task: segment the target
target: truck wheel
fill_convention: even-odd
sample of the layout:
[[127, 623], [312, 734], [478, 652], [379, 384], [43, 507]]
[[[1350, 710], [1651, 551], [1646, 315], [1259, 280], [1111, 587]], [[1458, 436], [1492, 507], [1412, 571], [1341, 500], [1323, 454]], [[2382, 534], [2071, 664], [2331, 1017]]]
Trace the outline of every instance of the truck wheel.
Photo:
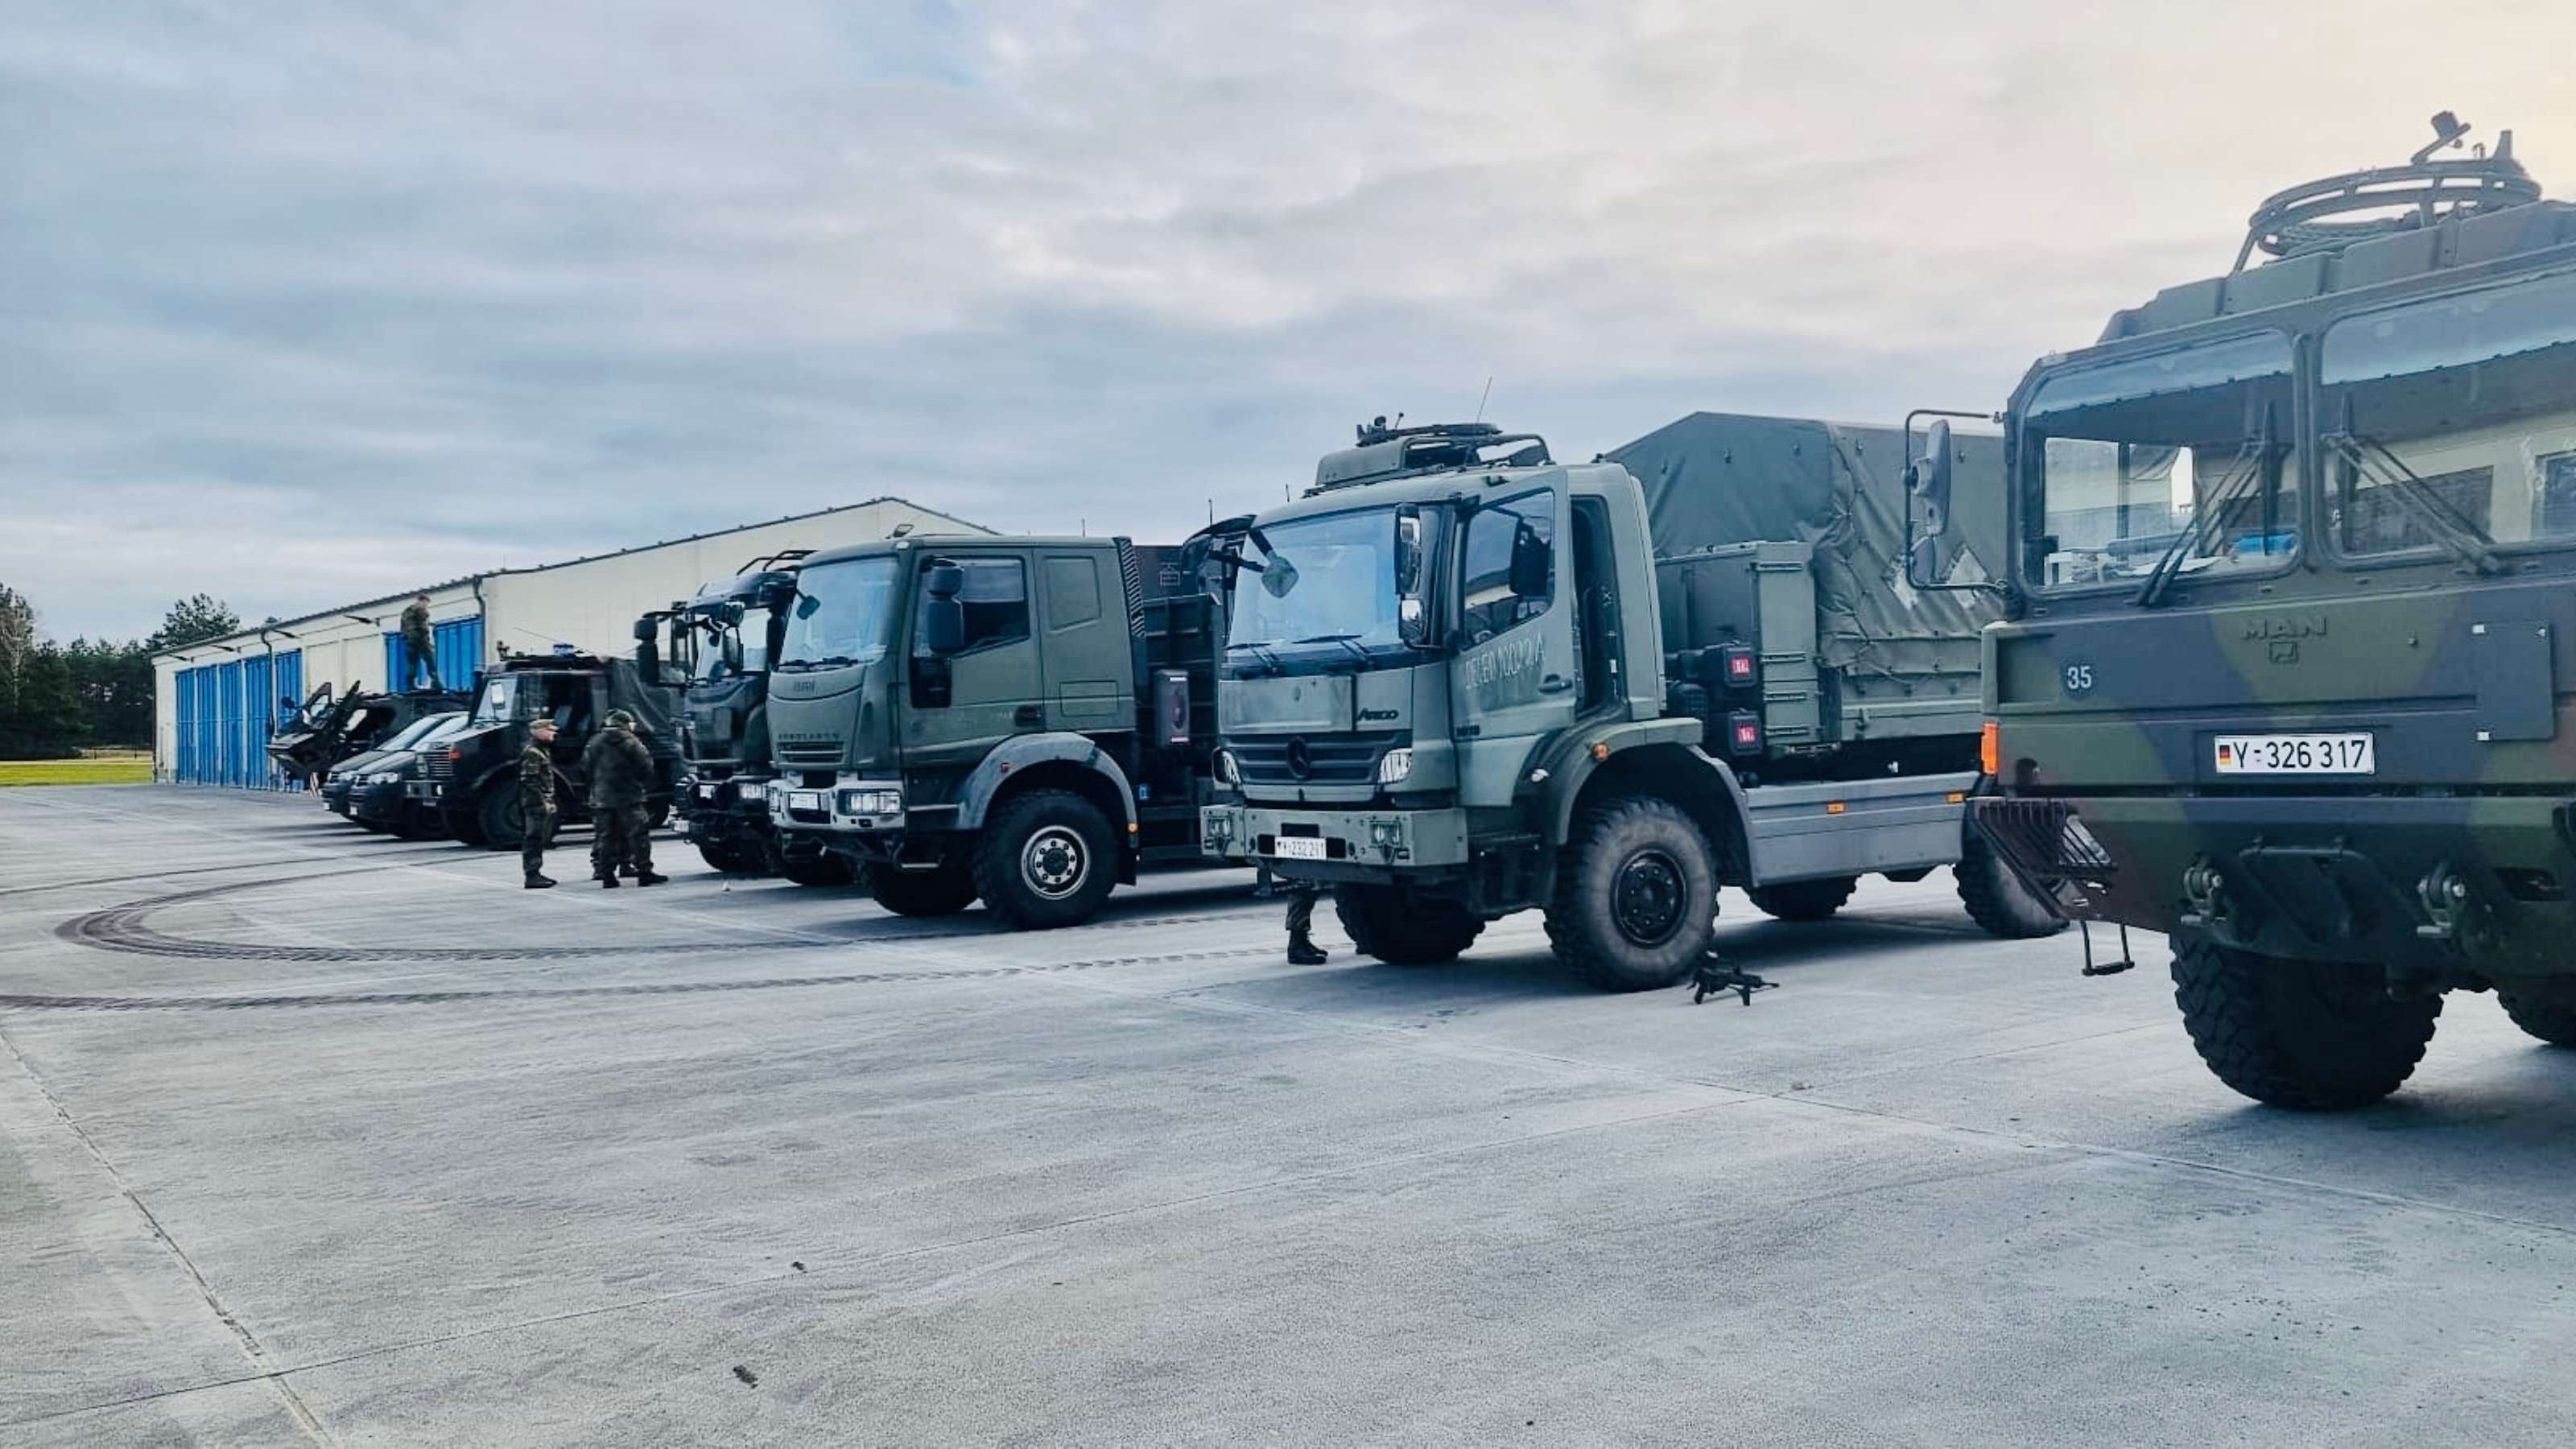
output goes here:
[[697, 844], [698, 853], [710, 869], [729, 875], [757, 875], [767, 873], [758, 862], [734, 843], [700, 840]]
[[1418, 897], [1393, 886], [1338, 885], [1333, 892], [1337, 917], [1359, 953], [1391, 965], [1433, 965], [1451, 962], [1474, 942], [1486, 924], [1455, 902]]
[[442, 810], [450, 836], [460, 843], [473, 848], [483, 848], [487, 843], [482, 833], [479, 810]]
[[2498, 1001], [2514, 1024], [2533, 1037], [2556, 1046], [2576, 1047], [2576, 995], [2514, 991], [2498, 987]]
[[850, 863], [841, 857], [827, 852], [811, 858], [782, 858], [777, 873], [798, 886], [823, 888], [847, 886], [854, 883], [856, 875]]
[[1078, 924], [1092, 917], [1115, 886], [1117, 843], [1109, 823], [1092, 803], [1069, 791], [1040, 789], [1011, 798], [988, 820], [970, 856], [974, 882], [987, 908], [1018, 930], [1050, 929]]
[[977, 897], [972, 875], [953, 864], [928, 872], [902, 872], [889, 865], [870, 865], [864, 873], [873, 897], [888, 910], [907, 917], [931, 917], [952, 915], [967, 909]]
[[1555, 953], [1581, 980], [1608, 991], [1640, 991], [1672, 986], [1688, 976], [1711, 946], [1716, 908], [1716, 871], [1711, 846], [1696, 824], [1675, 805], [1659, 799], [1626, 796], [1593, 808], [1578, 822], [1560, 865], [1556, 890], [1545, 914], [1546, 931]]
[[496, 850], [516, 850], [521, 846], [526, 829], [525, 814], [514, 785], [505, 784], [486, 791], [480, 799], [476, 810], [478, 837], [474, 843]]
[[2442, 1004], [2439, 996], [2390, 1000], [2378, 973], [2365, 966], [2268, 957], [2195, 938], [2176, 937], [2171, 969], [2186, 1027], [2202, 1059], [2220, 1080], [2239, 1093], [2267, 1104], [2301, 1110], [2335, 1110], [2367, 1105], [2390, 1095], [2413, 1072], [2434, 1032]]
[[1856, 877], [1830, 877], [1749, 888], [1748, 894], [1754, 906], [1776, 919], [1791, 922], [1818, 922], [1831, 918], [1849, 899], [1858, 885]]
[[1961, 859], [1952, 867], [1958, 894], [1970, 918], [1993, 938], [2009, 940], [2041, 938], [2063, 931], [2069, 923], [2048, 903], [2029, 891], [1972, 827], [1964, 840]]

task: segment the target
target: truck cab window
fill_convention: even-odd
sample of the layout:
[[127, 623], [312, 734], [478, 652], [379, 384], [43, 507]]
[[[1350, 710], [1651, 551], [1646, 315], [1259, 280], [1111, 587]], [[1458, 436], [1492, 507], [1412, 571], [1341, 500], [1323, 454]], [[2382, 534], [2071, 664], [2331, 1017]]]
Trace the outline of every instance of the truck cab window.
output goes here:
[[[1025, 564], [1017, 558], [952, 559], [964, 572], [964, 584], [958, 597], [965, 613], [964, 652], [1028, 639], [1031, 632], [1029, 596]], [[917, 594], [914, 642], [915, 657], [928, 657], [921, 617], [930, 601], [925, 590]]]
[[1543, 491], [1480, 508], [1472, 517], [1465, 534], [1461, 595], [1465, 639], [1470, 645], [1488, 639], [1547, 611], [1553, 592], [1554, 495]]

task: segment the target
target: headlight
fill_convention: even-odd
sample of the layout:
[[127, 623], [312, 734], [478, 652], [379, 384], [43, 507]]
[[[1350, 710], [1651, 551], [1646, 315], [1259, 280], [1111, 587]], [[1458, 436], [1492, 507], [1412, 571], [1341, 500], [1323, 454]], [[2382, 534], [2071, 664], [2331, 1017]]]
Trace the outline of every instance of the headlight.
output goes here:
[[1215, 752], [1214, 759], [1215, 772], [1219, 780], [1230, 785], [1239, 785], [1241, 781], [1239, 770], [1234, 756], [1228, 750], [1220, 749]]
[[875, 816], [890, 816], [901, 815], [903, 808], [900, 790], [861, 789], [840, 791], [838, 808], [843, 815]]
[[1390, 750], [1380, 759], [1376, 774], [1377, 782], [1382, 785], [1391, 785], [1405, 780], [1410, 774], [1413, 762], [1413, 753], [1411, 747], [1399, 747]]

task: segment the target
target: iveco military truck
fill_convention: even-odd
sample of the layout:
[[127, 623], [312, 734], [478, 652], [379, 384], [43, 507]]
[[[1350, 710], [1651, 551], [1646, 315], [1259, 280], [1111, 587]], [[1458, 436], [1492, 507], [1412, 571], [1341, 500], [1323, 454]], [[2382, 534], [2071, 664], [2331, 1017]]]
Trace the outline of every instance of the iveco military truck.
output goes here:
[[783, 841], [772, 825], [767, 788], [776, 775], [770, 747], [767, 700], [769, 670], [784, 631], [801, 561], [811, 550], [795, 550], [752, 561], [733, 576], [708, 582], [693, 597], [637, 621], [637, 663], [647, 677], [680, 688], [679, 745], [686, 771], [674, 798], [679, 826], [711, 868], [730, 874], [781, 874], [801, 885], [848, 885], [856, 878], [849, 864], [808, 839]]
[[[1488, 426], [1362, 427], [1355, 447], [1324, 457], [1305, 499], [1245, 522], [1240, 546], [1219, 559], [1234, 572], [1220, 687], [1220, 778], [1239, 795], [1202, 813], [1207, 852], [1333, 888], [1340, 919], [1360, 952], [1396, 964], [1451, 960], [1495, 917], [1539, 907], [1558, 955], [1586, 981], [1614, 991], [1667, 986], [1690, 974], [1711, 948], [1719, 885], [1745, 886], [1762, 910], [1793, 921], [1829, 917], [1867, 873], [1911, 880], [1955, 863], [1971, 913], [1997, 935], [2040, 934], [2063, 923], [1966, 842], [1962, 805], [1978, 782], [1977, 613], [1956, 599], [1903, 586], [1903, 453], [1896, 430], [1699, 414], [1593, 463], [1556, 463], [1541, 439]], [[1954, 542], [1950, 572], [1977, 567]]]
[[638, 733], [655, 757], [655, 781], [648, 802], [656, 826], [666, 819], [681, 767], [672, 722], [677, 692], [645, 674], [634, 660], [584, 654], [565, 649], [552, 654], [511, 656], [483, 674], [465, 727], [425, 757], [423, 777], [409, 788], [441, 812], [451, 833], [461, 842], [497, 850], [517, 850], [528, 826], [519, 801], [518, 772], [531, 720], [550, 717], [558, 728], [552, 752], [557, 766], [555, 825], [587, 821], [586, 782], [580, 765], [584, 748], [612, 710], [625, 709], [639, 719]]
[[1123, 539], [913, 536], [813, 554], [805, 559], [769, 683], [769, 721], [780, 778], [771, 785], [772, 822], [787, 841], [811, 841], [859, 865], [878, 901], [901, 915], [957, 913], [977, 900], [1016, 929], [1079, 924], [1143, 864], [1197, 860], [1196, 817], [1209, 785], [1218, 606], [1164, 550], [1138, 549]]
[[[2494, 989], [2514, 1021], [2542, 1040], [2576, 1046], [2576, 718], [2576, 207], [2543, 201], [2502, 134], [2493, 153], [2451, 156], [2466, 129], [2447, 113], [2409, 164], [2330, 177], [2264, 201], [2228, 274], [2173, 287], [2114, 319], [2097, 345], [2037, 363], [2010, 400], [2007, 435], [2012, 549], [2003, 580], [2012, 617], [1986, 634], [1987, 750], [2005, 793], [1976, 803], [1975, 820], [2014, 867], [2083, 917], [2170, 933], [2176, 998], [2197, 1050], [2223, 1083], [2262, 1102], [2317, 1110], [2367, 1104], [2395, 1091], [2421, 1059], [2448, 991]], [[1930, 522], [1944, 500], [1938, 460], [1918, 472]]]

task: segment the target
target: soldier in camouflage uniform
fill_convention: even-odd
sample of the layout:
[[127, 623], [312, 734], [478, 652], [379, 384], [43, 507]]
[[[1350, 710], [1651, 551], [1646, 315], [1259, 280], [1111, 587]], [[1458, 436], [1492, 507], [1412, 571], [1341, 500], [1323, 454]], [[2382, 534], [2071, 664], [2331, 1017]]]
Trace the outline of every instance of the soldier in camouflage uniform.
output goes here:
[[635, 733], [636, 719], [629, 711], [611, 710], [602, 727], [585, 748], [583, 763], [594, 824], [593, 873], [605, 889], [618, 887], [617, 868], [622, 864], [633, 865], [638, 886], [656, 885], [668, 878], [653, 872], [650, 850], [650, 824], [645, 802], [653, 780], [654, 764], [650, 750]]
[[521, 851], [525, 889], [551, 888], [558, 883], [542, 873], [544, 849], [553, 831], [556, 810], [551, 750], [557, 730], [553, 720], [541, 718], [532, 722], [529, 729], [530, 742], [520, 757], [518, 787], [524, 827]]
[[406, 689], [416, 683], [420, 674], [425, 670], [432, 690], [443, 689], [435, 656], [435, 647], [430, 615], [429, 595], [425, 592], [420, 594], [403, 610], [400, 621], [400, 631], [411, 660], [410, 677], [402, 682]]

